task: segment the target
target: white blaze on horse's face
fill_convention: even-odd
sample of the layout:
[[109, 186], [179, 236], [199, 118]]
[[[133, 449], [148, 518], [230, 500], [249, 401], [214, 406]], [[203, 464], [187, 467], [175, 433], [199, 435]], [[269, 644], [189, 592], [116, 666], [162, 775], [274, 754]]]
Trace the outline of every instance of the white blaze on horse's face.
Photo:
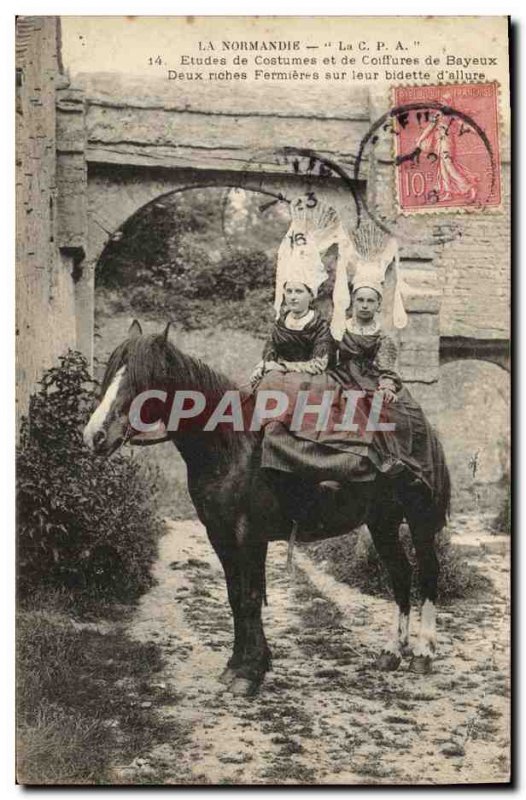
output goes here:
[[83, 432], [83, 438], [86, 445], [92, 450], [96, 451], [104, 446], [108, 447], [107, 435], [106, 428], [108, 418], [115, 402], [125, 374], [126, 367], [122, 366], [116, 373], [101, 402], [92, 415]]

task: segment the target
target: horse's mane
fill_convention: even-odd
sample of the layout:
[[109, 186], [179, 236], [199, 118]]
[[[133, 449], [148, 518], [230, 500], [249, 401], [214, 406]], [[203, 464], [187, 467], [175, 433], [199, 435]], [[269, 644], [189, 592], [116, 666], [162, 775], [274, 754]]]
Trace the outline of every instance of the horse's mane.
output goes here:
[[[238, 389], [237, 385], [230, 379], [198, 359], [184, 353], [168, 341], [164, 334], [151, 334], [129, 338], [120, 344], [109, 357], [102, 385], [103, 396], [118, 371], [125, 364], [130, 382], [132, 395], [136, 395], [150, 388], [161, 388], [169, 392], [178, 388], [198, 390], [203, 393], [212, 407], [216, 404], [227, 390]], [[207, 433], [206, 438], [209, 457], [213, 452], [217, 458], [231, 460], [248, 441], [257, 439], [257, 434], [246, 431], [243, 435], [225, 426], [219, 425], [215, 435]], [[248, 393], [239, 390], [243, 404], [249, 413], [251, 408], [252, 398]]]
[[238, 389], [236, 383], [197, 358], [184, 353], [167, 340], [164, 334], [149, 334], [127, 339], [116, 348], [109, 358], [102, 384], [102, 395], [106, 392], [116, 373], [125, 364], [127, 368], [132, 389], [136, 394], [146, 389], [183, 380], [185, 386], [193, 386], [209, 397], [221, 396], [226, 390]]

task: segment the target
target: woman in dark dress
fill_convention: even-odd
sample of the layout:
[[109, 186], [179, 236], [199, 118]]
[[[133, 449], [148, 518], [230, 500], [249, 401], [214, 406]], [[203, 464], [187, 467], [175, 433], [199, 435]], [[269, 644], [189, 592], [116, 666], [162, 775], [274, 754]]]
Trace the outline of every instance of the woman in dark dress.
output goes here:
[[[425, 487], [434, 495], [441, 491], [445, 474], [442, 454], [435, 435], [420, 406], [404, 386], [396, 368], [397, 348], [393, 339], [383, 331], [378, 318], [383, 294], [382, 282], [371, 278], [370, 273], [363, 271], [355, 277], [352, 294], [351, 317], [347, 319], [341, 340], [333, 342], [327, 323], [318, 312], [308, 308], [312, 294], [305, 285], [293, 283], [285, 284], [285, 308], [276, 323], [264, 350], [263, 358], [253, 374], [253, 381], [258, 389], [277, 389], [289, 395], [289, 410], [266, 424], [261, 465], [283, 472], [293, 473], [317, 482], [371, 480], [378, 471], [387, 479]], [[309, 403], [320, 403], [325, 391], [332, 391], [334, 397], [328, 422], [322, 431], [317, 428], [317, 418], [306, 416], [299, 430], [291, 429], [292, 413], [300, 390], [309, 391]], [[346, 401], [345, 392], [350, 389], [364, 391], [365, 397], [357, 403], [355, 418], [357, 429], [342, 430], [338, 423], [344, 418]], [[381, 422], [395, 425], [393, 430], [369, 431], [367, 425], [374, 394], [380, 394], [382, 401]]]
[[[333, 417], [340, 418], [342, 388], [329, 371], [335, 366], [335, 344], [328, 323], [317, 310], [309, 308], [315, 294], [306, 284], [298, 281], [287, 281], [284, 286], [284, 305], [263, 351], [263, 358], [252, 373], [251, 382], [257, 392], [266, 391], [277, 392], [288, 397], [288, 407], [277, 417], [272, 417], [263, 422], [262, 466], [283, 473], [290, 473], [317, 483], [326, 480], [350, 480], [373, 479], [373, 474], [366, 458], [372, 435], [363, 436], [363, 427], [359, 435], [344, 436], [333, 432]], [[308, 394], [308, 405], [320, 405], [325, 392], [330, 392], [334, 399], [327, 423], [321, 431], [318, 426], [318, 415], [306, 412], [297, 426], [292, 423], [301, 393]], [[309, 279], [308, 272], [303, 277]]]
[[397, 347], [393, 339], [382, 330], [378, 318], [382, 296], [382, 286], [370, 280], [360, 280], [353, 285], [352, 300], [352, 316], [347, 322], [344, 334], [338, 345], [338, 365], [332, 372], [335, 379], [345, 388], [358, 388], [368, 393], [380, 392], [383, 400], [382, 422], [394, 424], [394, 431], [376, 431], [371, 442], [377, 469], [388, 478], [401, 476], [413, 483], [423, 483], [434, 493], [442, 472], [441, 455], [437, 452], [435, 435], [420, 406], [404, 386], [396, 369]]
[[315, 295], [308, 286], [300, 282], [287, 282], [284, 288], [284, 308], [275, 323], [271, 335], [264, 348], [262, 361], [258, 364], [251, 376], [252, 385], [257, 385], [265, 374], [274, 371], [282, 373], [304, 373], [315, 375], [325, 372], [332, 363], [334, 345], [328, 324], [318, 311], [309, 307]]

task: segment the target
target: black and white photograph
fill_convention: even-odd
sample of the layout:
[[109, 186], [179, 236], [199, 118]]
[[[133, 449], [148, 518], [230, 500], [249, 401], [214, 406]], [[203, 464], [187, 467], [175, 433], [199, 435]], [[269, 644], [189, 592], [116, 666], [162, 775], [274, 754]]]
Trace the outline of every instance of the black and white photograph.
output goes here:
[[16, 783], [25, 786], [319, 786], [504, 786], [511, 781], [511, 518], [510, 301], [511, 259], [509, 17], [499, 16], [58, 16], [16, 16]]

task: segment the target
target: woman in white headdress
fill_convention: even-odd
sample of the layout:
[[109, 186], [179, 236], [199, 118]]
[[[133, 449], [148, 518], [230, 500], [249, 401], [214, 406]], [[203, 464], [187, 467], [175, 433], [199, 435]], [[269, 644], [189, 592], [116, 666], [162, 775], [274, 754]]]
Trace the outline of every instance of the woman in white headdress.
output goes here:
[[[298, 247], [291, 247], [297, 227], [293, 217], [291, 226], [279, 250], [275, 306], [278, 316], [260, 364], [253, 376], [258, 389], [278, 389], [289, 396], [289, 408], [266, 424], [260, 465], [282, 473], [287, 473], [325, 484], [374, 479], [378, 471], [388, 478], [427, 486], [433, 494], [441, 492], [443, 481], [447, 479], [438, 442], [421, 408], [403, 385], [396, 368], [397, 350], [395, 342], [382, 328], [379, 317], [386, 271], [392, 264], [395, 271], [393, 318], [395, 327], [403, 328], [407, 322], [399, 273], [397, 241], [392, 237], [387, 238], [375, 226], [363, 224], [351, 241], [336, 218], [322, 230], [316, 229], [302, 237]], [[334, 242], [338, 245], [330, 335], [328, 323], [308, 305], [327, 276], [319, 254]], [[309, 404], [320, 405], [327, 390], [332, 398], [326, 424], [319, 430], [316, 415], [304, 417], [300, 429], [290, 424], [298, 392], [308, 389]], [[394, 431], [372, 430], [368, 425], [373, 397], [382, 395], [381, 422], [394, 423]], [[346, 417], [348, 390], [360, 390], [364, 396], [356, 402], [352, 425], [340, 425]], [[309, 494], [301, 499], [304, 514], [309, 512]], [[349, 291], [348, 270], [353, 272], [352, 295]], [[337, 349], [337, 365], [331, 366], [335, 345]]]
[[382, 330], [379, 320], [379, 315], [383, 294], [383, 287], [373, 279], [360, 278], [352, 285], [351, 316], [347, 322], [342, 338], [338, 343], [338, 365], [334, 372], [335, 377], [347, 388], [358, 388], [370, 394], [376, 392], [382, 395], [384, 406], [383, 422], [393, 422], [393, 415], [397, 416], [395, 432], [389, 435], [376, 435], [375, 440], [380, 457], [379, 469], [386, 475], [394, 476], [404, 471], [404, 462], [400, 457], [400, 451], [409, 431], [404, 413], [398, 414], [391, 409], [385, 410], [385, 406], [393, 406], [399, 402], [402, 382], [396, 369], [397, 348], [393, 339]]
[[332, 364], [334, 347], [328, 323], [312, 306], [321, 285], [329, 277], [320, 256], [327, 240], [327, 248], [332, 242], [327, 231], [333, 230], [336, 219], [333, 210], [325, 208], [321, 216], [310, 213], [300, 198], [291, 208], [291, 225], [279, 248], [277, 263], [275, 302], [276, 320], [263, 352], [263, 357], [252, 373], [251, 382], [256, 387], [264, 375], [271, 372], [321, 374]]
[[[356, 408], [355, 418], [359, 421], [359, 433], [343, 434], [335, 430], [335, 424], [340, 422], [345, 403], [341, 384], [330, 374], [335, 364], [335, 339], [332, 333], [345, 323], [345, 311], [350, 302], [346, 266], [350, 252], [350, 243], [337, 214], [333, 208], [319, 201], [315, 208], [306, 208], [300, 202], [291, 206], [291, 224], [278, 250], [275, 299], [276, 320], [263, 354], [263, 359], [252, 374], [255, 391], [276, 390], [288, 399], [287, 407], [280, 414], [263, 421], [264, 438], [262, 442], [261, 465], [282, 482], [292, 478], [286, 492], [293, 519], [308, 517], [316, 495], [312, 486], [338, 480], [374, 480], [374, 468], [368, 456], [371, 446], [372, 434], [365, 432], [367, 419], [362, 408]], [[338, 247], [333, 294], [334, 313], [330, 325], [312, 305], [320, 287], [329, 277], [321, 257], [333, 244]], [[294, 414], [308, 396], [306, 406], [323, 408], [323, 425], [317, 413], [299, 413], [300, 423]], [[327, 396], [335, 400], [326, 406]]]
[[344, 388], [360, 389], [370, 396], [380, 393], [383, 400], [382, 422], [394, 424], [393, 431], [376, 431], [371, 442], [377, 469], [388, 478], [402, 477], [412, 483], [424, 482], [434, 493], [442, 477], [442, 466], [438, 464], [440, 457], [436, 450], [436, 438], [421, 408], [404, 385], [397, 370], [397, 347], [393, 338], [381, 328], [380, 312], [384, 291], [384, 277], [389, 266], [394, 265], [395, 284], [393, 319], [395, 327], [402, 328], [408, 323], [402, 298], [397, 241], [392, 237], [386, 238], [365, 228], [361, 238], [362, 252], [357, 246], [352, 256], [354, 271], [350, 301], [351, 314], [337, 334], [338, 364], [332, 374]]
[[252, 374], [251, 381], [255, 387], [266, 374], [272, 372], [295, 372], [313, 375], [322, 374], [333, 362], [334, 345], [328, 323], [311, 305], [317, 294], [315, 287], [306, 283], [306, 278], [302, 281], [287, 281], [283, 288], [283, 304], [278, 318], [275, 322], [270, 336], [264, 348], [262, 361], [257, 365]]
[[315, 295], [312, 287], [302, 281], [286, 281], [283, 293], [283, 307], [263, 351], [263, 358], [252, 373], [251, 382], [256, 386], [263, 376], [271, 371], [286, 372], [299, 372], [314, 375], [323, 373], [331, 364], [334, 347], [328, 323], [319, 312], [310, 306]]

